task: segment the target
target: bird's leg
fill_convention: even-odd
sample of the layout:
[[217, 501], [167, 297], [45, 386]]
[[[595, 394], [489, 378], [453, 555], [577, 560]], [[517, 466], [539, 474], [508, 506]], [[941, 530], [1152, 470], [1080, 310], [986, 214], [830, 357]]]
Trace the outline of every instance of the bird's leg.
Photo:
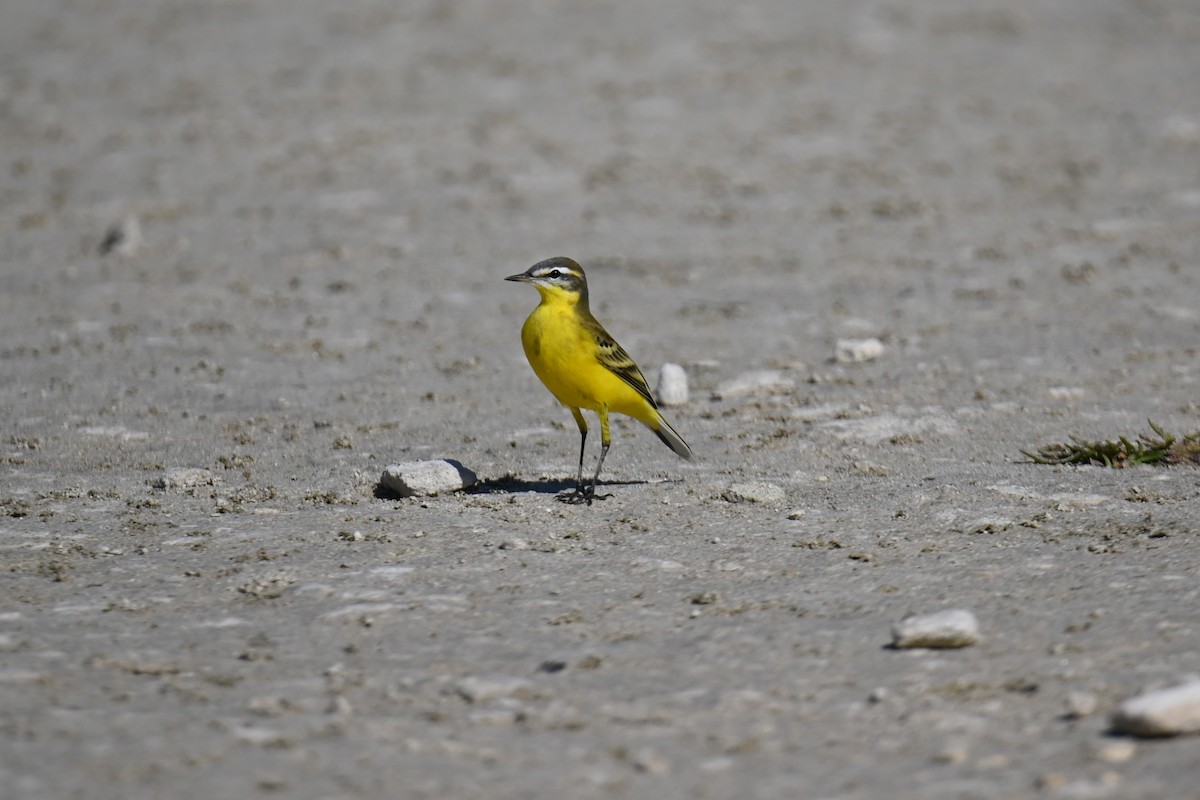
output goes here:
[[581, 443], [579, 465], [577, 475], [577, 489], [582, 485], [583, 479], [583, 465], [586, 448], [587, 429], [581, 431]]
[[611, 441], [607, 408], [602, 406], [598, 411], [601, 425], [601, 451], [593, 478], [585, 493], [587, 505], [591, 505], [595, 495], [595, 490], [603, 463], [610, 446]]
[[586, 440], [588, 432], [588, 427], [585, 419], [580, 409], [576, 408], [570, 408], [581, 434], [581, 444], [576, 486], [574, 494], [569, 496], [571, 502], [581, 502], [590, 497], [585, 491], [583, 480], [583, 465], [586, 448]]

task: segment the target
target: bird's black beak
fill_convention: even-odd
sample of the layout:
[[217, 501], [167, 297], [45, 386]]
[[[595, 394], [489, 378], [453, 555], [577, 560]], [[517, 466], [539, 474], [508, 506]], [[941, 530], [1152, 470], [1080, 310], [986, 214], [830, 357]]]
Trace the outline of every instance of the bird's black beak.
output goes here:
[[523, 282], [530, 282], [531, 278], [528, 272], [509, 276], [505, 278], [506, 281]]

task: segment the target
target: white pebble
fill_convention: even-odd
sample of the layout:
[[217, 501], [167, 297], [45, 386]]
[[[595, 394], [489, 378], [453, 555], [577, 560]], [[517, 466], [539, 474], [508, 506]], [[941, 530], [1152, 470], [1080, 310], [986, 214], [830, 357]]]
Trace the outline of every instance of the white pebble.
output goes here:
[[145, 244], [142, 234], [138, 217], [134, 215], [128, 215], [112, 225], [106, 231], [100, 246], [100, 251], [103, 256], [115, 251], [121, 257], [130, 258], [138, 254]]
[[723, 499], [732, 503], [743, 503], [747, 502], [762, 503], [781, 503], [786, 500], [786, 492], [780, 486], [764, 482], [733, 483], [722, 495]]
[[678, 561], [670, 559], [662, 559], [646, 557], [638, 557], [633, 560], [632, 564], [634, 569], [639, 572], [651, 572], [660, 570], [666, 572], [677, 572], [683, 570], [683, 564]]
[[1096, 758], [1101, 761], [1112, 764], [1122, 763], [1131, 759], [1137, 753], [1137, 744], [1125, 738], [1113, 741], [1103, 743], [1097, 746], [1093, 752]]
[[514, 697], [520, 699], [528, 699], [530, 682], [522, 677], [499, 675], [497, 676], [470, 676], [463, 679], [455, 685], [455, 691], [468, 702], [477, 703], [495, 699]]
[[876, 359], [883, 355], [884, 347], [881, 341], [877, 338], [872, 337], [865, 339], [844, 339], [838, 340], [835, 346], [835, 360], [840, 363], [857, 363]]
[[353, 706], [345, 696], [338, 694], [332, 698], [326, 708], [326, 713], [345, 717], [352, 715], [354, 711]]
[[663, 406], [678, 406], [685, 405], [688, 401], [688, 380], [686, 372], [682, 366], [672, 363], [664, 363], [660, 369], [656, 393], [659, 403]]
[[893, 645], [898, 648], [959, 648], [977, 643], [980, 639], [977, 620], [970, 611], [961, 609], [953, 609], [929, 614], [906, 617], [893, 627]]
[[1098, 698], [1093, 694], [1086, 692], [1074, 691], [1067, 694], [1067, 713], [1070, 718], [1079, 719], [1091, 715], [1097, 710], [1099, 703]]
[[210, 470], [202, 468], [171, 468], [153, 482], [153, 487], [161, 489], [174, 488], [191, 488], [199, 486], [215, 485], [219, 481]]
[[1112, 726], [1117, 731], [1144, 737], [1159, 737], [1195, 733], [1200, 733], [1200, 679], [1174, 687], [1146, 693], [1128, 700], [1121, 704], [1112, 716]]
[[969, 750], [966, 745], [958, 742], [952, 742], [946, 744], [939, 750], [933, 754], [933, 760], [938, 763], [952, 765], [957, 765], [964, 764], [969, 758]]
[[1163, 137], [1175, 144], [1184, 145], [1200, 144], [1200, 119], [1184, 116], [1171, 116], [1162, 121], [1161, 128]]
[[713, 397], [719, 400], [757, 394], [765, 394], [790, 390], [795, 387], [795, 382], [791, 379], [784, 376], [782, 372], [777, 370], [758, 370], [744, 373], [721, 383], [713, 390]]
[[669, 773], [671, 768], [670, 762], [652, 749], [646, 748], [635, 754], [633, 758], [633, 765], [638, 771], [653, 775], [663, 775]]
[[503, 550], [528, 550], [530, 546], [527, 540], [520, 538], [513, 538], [500, 543], [499, 548]]
[[1087, 390], [1081, 387], [1061, 386], [1056, 386], [1048, 388], [1047, 392], [1050, 398], [1057, 401], [1066, 401], [1077, 400], [1086, 397], [1088, 393]]
[[474, 484], [477, 480], [477, 475], [456, 461], [450, 460], [434, 460], [408, 462], [386, 466], [381, 478], [382, 485], [403, 497], [418, 495], [429, 496], [460, 490]]
[[126, 442], [150, 440], [149, 432], [131, 430], [123, 426], [89, 426], [80, 428], [79, 432], [85, 435], [109, 438]]

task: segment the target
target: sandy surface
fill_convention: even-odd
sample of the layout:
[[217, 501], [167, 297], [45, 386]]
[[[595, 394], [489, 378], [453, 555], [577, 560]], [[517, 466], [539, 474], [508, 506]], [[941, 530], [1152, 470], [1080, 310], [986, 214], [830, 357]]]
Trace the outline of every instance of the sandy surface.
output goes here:
[[[606, 2], [487, 2], [16, 0], [0, 8], [0, 777], [9, 798], [953, 798], [1194, 796], [1200, 738], [1133, 741], [1108, 734], [1108, 715], [1120, 700], [1200, 672], [1200, 470], [1061, 468], [1024, 464], [1019, 447], [1144, 430], [1147, 416], [1177, 432], [1200, 429], [1200, 7], [1192, 0], [989, 2], [661, 2], [619, 12]], [[689, 369], [692, 400], [668, 414], [700, 459], [687, 465], [636, 424], [617, 424], [601, 503], [577, 508], [553, 501], [574, 475], [577, 432], [525, 365], [517, 332], [536, 295], [501, 279], [551, 255], [575, 256], [590, 270], [594, 311], [654, 380], [664, 361]], [[478, 492], [404, 501], [375, 496], [384, 465], [425, 458], [456, 458], [486, 481]], [[972, 610], [984, 640], [954, 651], [890, 650], [891, 626], [907, 613]], [[717, 385], [754, 370], [778, 370], [780, 383], [760, 394], [712, 397]], [[882, 340], [880, 359], [833, 363], [837, 340]], [[731, 502], [730, 484], [760, 482], [783, 489], [784, 502]], [[154, 488], [175, 468], [205, 469], [187, 485]]]

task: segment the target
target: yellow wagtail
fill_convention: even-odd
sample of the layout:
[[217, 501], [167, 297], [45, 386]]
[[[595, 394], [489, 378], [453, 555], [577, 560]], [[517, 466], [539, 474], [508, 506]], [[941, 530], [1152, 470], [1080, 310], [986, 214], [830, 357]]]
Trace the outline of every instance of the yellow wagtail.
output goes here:
[[[601, 468], [610, 446], [609, 411], [622, 413], [644, 424], [678, 455], [690, 461], [691, 449], [660, 413], [643, 375], [629, 355], [607, 332], [590, 311], [585, 273], [578, 263], [564, 256], [538, 262], [523, 273], [510, 276], [505, 280], [529, 283], [539, 291], [541, 301], [525, 322], [521, 334], [525, 354], [535, 373], [557, 400], [570, 409], [581, 433], [581, 446], [576, 491], [563, 499], [569, 502], [592, 502]], [[594, 475], [589, 485], [583, 483], [583, 464], [588, 426], [580, 409], [594, 410], [600, 419], [602, 448]]]

